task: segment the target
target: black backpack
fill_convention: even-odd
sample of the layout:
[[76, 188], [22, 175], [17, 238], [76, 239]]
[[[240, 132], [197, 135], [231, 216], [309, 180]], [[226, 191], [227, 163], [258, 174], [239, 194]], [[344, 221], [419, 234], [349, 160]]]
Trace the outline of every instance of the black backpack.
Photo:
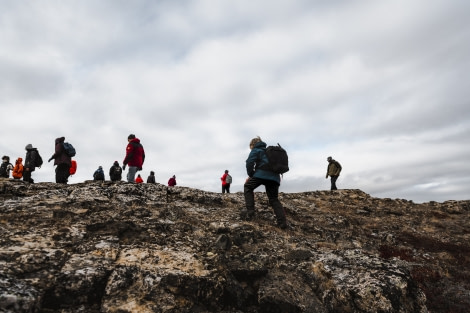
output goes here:
[[38, 151], [34, 151], [37, 153], [35, 153], [36, 155], [34, 161], [35, 167], [41, 167], [43, 163], [43, 160]]
[[122, 168], [119, 166], [115, 166], [113, 165], [111, 173], [111, 179], [121, 179], [122, 175]]
[[269, 161], [269, 165], [268, 166], [270, 171], [271, 171], [278, 174], [283, 174], [289, 171], [288, 160], [288, 156], [286, 150], [283, 149], [279, 144], [276, 146], [268, 146], [266, 149], [266, 154]]
[[69, 142], [64, 142], [63, 145], [66, 155], [70, 157], [74, 157], [76, 155], [76, 151], [72, 144], [68, 143]]

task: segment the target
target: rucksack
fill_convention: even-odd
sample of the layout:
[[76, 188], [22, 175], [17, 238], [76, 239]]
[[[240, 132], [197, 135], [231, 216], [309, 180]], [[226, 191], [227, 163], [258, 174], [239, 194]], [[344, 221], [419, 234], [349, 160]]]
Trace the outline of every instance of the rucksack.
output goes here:
[[77, 162], [75, 160], [71, 160], [71, 166], [69, 170], [69, 174], [72, 175], [74, 175], [76, 172], [77, 166]]
[[72, 144], [68, 143], [69, 142], [64, 142], [63, 145], [65, 152], [67, 156], [72, 157], [76, 155], [76, 151]]
[[268, 146], [265, 151], [269, 162], [269, 169], [273, 172], [279, 174], [283, 174], [289, 171], [288, 160], [288, 156], [286, 150], [283, 149], [279, 144], [276, 146]]
[[232, 178], [228, 173], [225, 180], [226, 184], [231, 184], [232, 182]]
[[121, 179], [122, 172], [122, 168], [119, 166], [115, 166], [113, 165], [111, 173], [111, 179], [116, 179], [114, 180]]
[[34, 162], [36, 168], [37, 167], [41, 167], [43, 163], [43, 160], [38, 151], [36, 151], [36, 154]]

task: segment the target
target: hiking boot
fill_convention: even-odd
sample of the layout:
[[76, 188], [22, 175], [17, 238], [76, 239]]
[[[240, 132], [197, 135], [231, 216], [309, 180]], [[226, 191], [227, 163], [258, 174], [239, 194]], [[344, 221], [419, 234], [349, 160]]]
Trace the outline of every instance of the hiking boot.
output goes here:
[[253, 219], [255, 215], [255, 214], [254, 210], [242, 210], [240, 216], [241, 219], [244, 220], [249, 221]]
[[281, 229], [287, 229], [288, 227], [287, 223], [284, 221], [285, 222], [278, 223], [278, 227]]

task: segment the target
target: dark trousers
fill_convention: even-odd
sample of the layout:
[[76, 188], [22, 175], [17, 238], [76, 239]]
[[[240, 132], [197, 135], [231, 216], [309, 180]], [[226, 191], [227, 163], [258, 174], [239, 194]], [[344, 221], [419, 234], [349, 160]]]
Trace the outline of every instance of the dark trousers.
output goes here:
[[70, 175], [70, 165], [65, 163], [61, 163], [63, 164], [58, 164], [56, 168], [56, 183], [62, 183], [67, 184], [68, 180], [68, 178]]
[[32, 172], [29, 170], [24, 169], [23, 174], [23, 181], [31, 183], [34, 183], [34, 181], [31, 177]]
[[336, 182], [338, 178], [338, 176], [331, 176], [331, 190], [337, 190]]
[[222, 185], [222, 193], [226, 193], [224, 192], [230, 193], [230, 184], [225, 184], [227, 185]]
[[254, 194], [254, 190], [261, 185], [265, 186], [266, 191], [269, 201], [269, 203], [272, 207], [277, 219], [278, 224], [285, 224], [286, 220], [285, 212], [283, 207], [278, 198], [279, 188], [279, 184], [274, 181], [256, 178], [252, 177], [244, 185], [244, 192], [246, 208], [248, 212], [254, 212], [255, 208]]

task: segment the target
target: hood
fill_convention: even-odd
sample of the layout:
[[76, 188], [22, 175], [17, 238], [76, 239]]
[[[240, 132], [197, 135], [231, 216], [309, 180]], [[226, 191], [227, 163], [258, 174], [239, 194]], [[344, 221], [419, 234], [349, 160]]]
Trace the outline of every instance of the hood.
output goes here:
[[136, 138], [133, 139], [129, 142], [136, 143], [140, 143], [140, 139]]
[[16, 163], [22, 163], [23, 160], [20, 156], [16, 161]]
[[55, 142], [56, 144], [61, 143], [63, 143], [65, 141], [65, 137], [58, 137], [60, 138], [56, 138]]
[[265, 142], [261, 141], [257, 143], [256, 143], [254, 147], [255, 148], [259, 148], [263, 149], [263, 148], [265, 149], [267, 145], [266, 144]]

